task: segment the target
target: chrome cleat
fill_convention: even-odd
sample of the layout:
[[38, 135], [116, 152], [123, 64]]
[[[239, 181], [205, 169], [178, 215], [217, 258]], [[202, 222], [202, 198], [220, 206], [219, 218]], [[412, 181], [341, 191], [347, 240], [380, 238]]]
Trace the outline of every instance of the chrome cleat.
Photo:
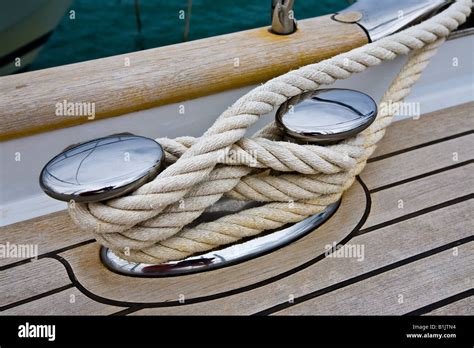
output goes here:
[[314, 92], [309, 92], [296, 96], [280, 106], [276, 114], [276, 124], [286, 135], [290, 139], [297, 142], [318, 144], [323, 145], [334, 143], [355, 135], [367, 127], [375, 120], [377, 113], [377, 105], [371, 97], [364, 93], [358, 91], [346, 89], [322, 89]]
[[152, 139], [130, 134], [117, 134], [73, 145], [68, 147], [48, 162], [41, 172], [39, 180], [41, 187], [46, 194], [58, 200], [81, 202], [93, 202], [102, 201], [121, 196], [138, 188], [155, 177], [159, 172], [162, 166], [164, 158], [164, 152], [160, 145]]

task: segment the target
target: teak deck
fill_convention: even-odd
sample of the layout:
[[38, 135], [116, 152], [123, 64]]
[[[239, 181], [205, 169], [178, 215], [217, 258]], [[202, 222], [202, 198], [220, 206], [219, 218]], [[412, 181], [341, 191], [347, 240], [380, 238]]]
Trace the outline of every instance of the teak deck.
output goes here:
[[[296, 242], [264, 256], [222, 269], [191, 275], [163, 278], [133, 278], [112, 273], [101, 264], [98, 253], [99, 245], [88, 235], [75, 228], [64, 211], [0, 228], [0, 243], [39, 244], [40, 255], [37, 260], [0, 259], [0, 311], [4, 314], [48, 315], [53, 314], [78, 315], [101, 314], [105, 315], [260, 314], [290, 315], [295, 314], [323, 315], [332, 314], [458, 314], [474, 314], [474, 304], [472, 279], [474, 272], [474, 201], [474, 135], [473, 128], [474, 102], [436, 112], [419, 120], [407, 120], [393, 124], [358, 180], [344, 196], [339, 210], [323, 226]], [[324, 257], [325, 246], [334, 242], [344, 245], [342, 251], [355, 247], [364, 248], [363, 260], [353, 257]]]

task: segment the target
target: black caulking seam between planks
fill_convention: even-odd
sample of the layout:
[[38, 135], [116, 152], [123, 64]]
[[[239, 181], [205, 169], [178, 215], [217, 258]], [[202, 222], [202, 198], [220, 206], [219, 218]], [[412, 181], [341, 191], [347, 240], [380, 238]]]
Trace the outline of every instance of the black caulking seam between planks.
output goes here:
[[371, 163], [392, 157], [401, 154], [415, 150], [425, 147], [433, 145], [465, 136], [472, 134], [474, 134], [474, 130], [470, 130], [452, 135], [427, 142], [409, 147], [404, 149], [398, 150], [382, 155], [371, 158], [368, 159], [367, 163]]
[[294, 299], [294, 303], [285, 302], [271, 307], [262, 311], [258, 312], [252, 315], [267, 315], [272, 314], [293, 306], [298, 305], [328, 293], [354, 284], [373, 277], [387, 272], [414, 262], [426, 258], [455, 247], [474, 241], [474, 236], [470, 236], [458, 240], [432, 249], [421, 253], [379, 268], [354, 277], [315, 291], [309, 293]]
[[470, 289], [457, 294], [456, 294], [422, 307], [410, 312], [404, 314], [404, 316], [416, 315], [417, 316], [425, 314], [453, 303], [458, 301], [469, 297], [474, 296], [474, 289]]
[[50, 290], [21, 300], [13, 302], [9, 304], [0, 307], [0, 312], [31, 302], [63, 291], [74, 287], [75, 286], [71, 283], [68, 284], [51, 290]]
[[411, 182], [424, 178], [455, 169], [461, 167], [474, 163], [473, 159], [461, 162], [448, 166], [441, 168], [428, 172], [415, 176], [405, 179], [388, 184], [378, 187], [371, 189], [369, 193], [374, 193], [405, 184]]
[[56, 254], [89, 244], [90, 244], [96, 241], [95, 239], [90, 239], [85, 241], [77, 243], [58, 249], [43, 254], [39, 254], [37, 258], [30, 258], [11, 263], [3, 266], [0, 266], [0, 271], [3, 271], [8, 269], [26, 264], [36, 259], [41, 259], [47, 257], [52, 254]]
[[357, 236], [376, 230], [392, 225], [405, 221], [416, 217], [424, 215], [429, 213], [446, 207], [464, 202], [474, 198], [474, 194], [469, 194], [464, 196], [463, 196], [434, 205], [411, 213], [407, 214], [391, 220], [386, 221], [382, 223], [374, 225], [364, 229], [361, 229], [357, 234]]

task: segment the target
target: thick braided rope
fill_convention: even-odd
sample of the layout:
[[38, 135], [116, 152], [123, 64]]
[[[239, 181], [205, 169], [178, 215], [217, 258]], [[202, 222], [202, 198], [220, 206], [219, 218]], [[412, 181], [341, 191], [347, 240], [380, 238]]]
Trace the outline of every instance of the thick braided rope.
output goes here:
[[[291, 97], [317, 88], [322, 84], [329, 84], [403, 54], [416, 50], [390, 87], [382, 101], [400, 102], [407, 95], [431, 57], [447, 35], [467, 18], [470, 12], [472, 0], [459, 0], [442, 13], [421, 24], [389, 37], [316, 64], [306, 66], [276, 78], [246, 94], [218, 118], [212, 127], [200, 138], [157, 139], [165, 148], [167, 161], [171, 164], [159, 176], [130, 195], [102, 203], [76, 204], [70, 210], [71, 217], [81, 228], [94, 231], [96, 238], [126, 259], [138, 262], [158, 263], [178, 259], [275, 228], [290, 222], [296, 222], [320, 211], [340, 198], [342, 192], [350, 186], [381, 138], [393, 115], [379, 115], [374, 123], [365, 131], [341, 144], [326, 147], [294, 144], [278, 141], [280, 134], [273, 124], [262, 130], [255, 139], [243, 138], [246, 129], [262, 115], [270, 112]], [[191, 228], [183, 228], [202, 214], [204, 210], [219, 200], [224, 194], [237, 199], [248, 199], [274, 203], [251, 209]], [[289, 173], [276, 176], [265, 175], [268, 168]], [[229, 159], [229, 151], [239, 155]]]

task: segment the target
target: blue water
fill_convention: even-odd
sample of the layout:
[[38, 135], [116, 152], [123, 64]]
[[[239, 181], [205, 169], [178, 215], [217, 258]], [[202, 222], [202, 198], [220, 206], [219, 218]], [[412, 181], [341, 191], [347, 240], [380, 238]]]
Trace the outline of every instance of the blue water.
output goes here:
[[[75, 19], [70, 19], [69, 11], [65, 14], [59, 25], [29, 70], [33, 70], [83, 61], [177, 43], [184, 42], [185, 20], [179, 18], [180, 11], [187, 11], [188, 0], [140, 0], [140, 9], [141, 31], [138, 30], [137, 19], [134, 0], [75, 0], [69, 9], [75, 11]], [[188, 40], [192, 40], [269, 25], [270, 21], [270, 0], [192, 0], [192, 6], [189, 35]], [[351, 0], [295, 0], [295, 18], [301, 19], [333, 13], [348, 6]]]

